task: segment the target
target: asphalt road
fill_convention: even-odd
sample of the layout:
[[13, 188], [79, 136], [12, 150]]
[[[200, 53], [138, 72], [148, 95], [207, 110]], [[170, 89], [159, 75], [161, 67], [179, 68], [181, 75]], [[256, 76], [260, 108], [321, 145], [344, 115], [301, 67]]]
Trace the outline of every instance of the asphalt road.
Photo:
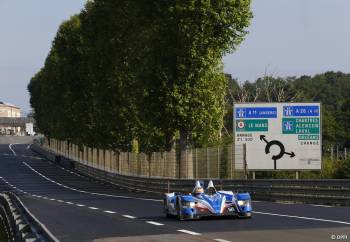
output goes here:
[[220, 241], [280, 241], [350, 241], [350, 207], [336, 207], [299, 204], [284, 204], [269, 202], [253, 201], [253, 207], [254, 211], [252, 219], [205, 219], [197, 221], [180, 221], [170, 218], [166, 218], [162, 213], [162, 206], [161, 197], [151, 194], [136, 192], [122, 188], [109, 187], [76, 174], [55, 165], [33, 153], [27, 145], [0, 145], [0, 191], [13, 191], [18, 195], [24, 204], [60, 241]]

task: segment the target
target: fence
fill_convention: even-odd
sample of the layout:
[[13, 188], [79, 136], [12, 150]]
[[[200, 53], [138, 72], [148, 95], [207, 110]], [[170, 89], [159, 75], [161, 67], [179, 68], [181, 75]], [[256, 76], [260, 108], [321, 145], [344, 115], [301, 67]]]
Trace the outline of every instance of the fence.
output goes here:
[[349, 155], [350, 150], [349, 148], [343, 147], [341, 148], [337, 145], [333, 146], [323, 147], [323, 154], [329, 157], [333, 161], [341, 160], [345, 160], [349, 158], [350, 158], [350, 153]]
[[173, 178], [189, 179], [196, 178], [212, 178], [229, 179], [242, 178], [245, 174], [244, 169], [245, 150], [243, 145], [235, 149], [233, 144], [214, 147], [188, 149], [181, 152], [172, 151], [168, 152], [154, 152], [149, 154], [129, 152], [118, 152], [110, 150], [98, 149], [85, 146], [79, 146], [60, 140], [51, 139], [44, 141], [43, 147], [82, 164], [94, 168], [116, 174], [146, 177]]

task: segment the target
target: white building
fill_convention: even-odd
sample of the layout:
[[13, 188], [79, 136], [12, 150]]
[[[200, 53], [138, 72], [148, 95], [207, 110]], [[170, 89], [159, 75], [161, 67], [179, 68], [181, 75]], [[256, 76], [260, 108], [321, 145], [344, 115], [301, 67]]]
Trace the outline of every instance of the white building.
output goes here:
[[[16, 118], [21, 117], [21, 109], [18, 107], [14, 105], [7, 103], [1, 102], [0, 100], [0, 118]], [[21, 127], [12, 127], [7, 125], [1, 124], [0, 125], [0, 135], [20, 135], [21, 133]]]

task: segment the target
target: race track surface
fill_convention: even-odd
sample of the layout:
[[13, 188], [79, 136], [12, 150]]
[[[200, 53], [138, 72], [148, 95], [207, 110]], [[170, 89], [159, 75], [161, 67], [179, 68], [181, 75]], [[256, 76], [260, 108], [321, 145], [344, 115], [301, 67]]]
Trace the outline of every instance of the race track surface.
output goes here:
[[162, 213], [162, 197], [156, 195], [133, 191], [104, 185], [57, 166], [44, 159], [31, 151], [28, 145], [0, 145], [0, 191], [12, 191], [16, 193], [27, 208], [61, 241], [168, 241], [264, 241], [268, 242], [279, 241], [313, 241], [317, 242], [326, 241], [350, 241], [350, 207], [337, 207], [303, 204], [286, 204], [258, 201], [253, 201], [253, 207], [254, 211], [252, 219], [235, 219], [231, 218], [219, 219], [204, 219], [196, 221], [178, 221], [174, 218], [166, 218]]

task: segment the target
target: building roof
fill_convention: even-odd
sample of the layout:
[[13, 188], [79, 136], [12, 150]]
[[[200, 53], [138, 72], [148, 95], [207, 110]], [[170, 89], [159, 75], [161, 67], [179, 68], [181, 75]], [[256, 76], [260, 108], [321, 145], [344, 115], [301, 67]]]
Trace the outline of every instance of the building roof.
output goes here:
[[21, 109], [15, 105], [1, 101], [0, 100], [0, 105], [1, 105], [9, 106], [14, 108]]

